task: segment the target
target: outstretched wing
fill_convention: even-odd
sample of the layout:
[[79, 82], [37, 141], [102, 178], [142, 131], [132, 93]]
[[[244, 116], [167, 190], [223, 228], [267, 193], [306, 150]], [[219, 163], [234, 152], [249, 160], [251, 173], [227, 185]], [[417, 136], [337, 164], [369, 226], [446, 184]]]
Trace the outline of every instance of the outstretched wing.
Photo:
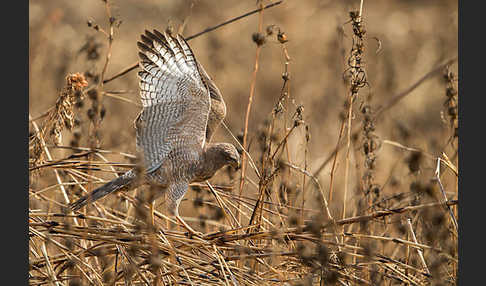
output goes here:
[[138, 151], [142, 153], [143, 161], [147, 174], [159, 168], [170, 152], [184, 146], [198, 146], [203, 147], [205, 143], [207, 122], [211, 103], [207, 85], [203, 80], [199, 71], [199, 67], [191, 49], [180, 35], [173, 36], [153, 30], [153, 33], [145, 30], [145, 35], [141, 35], [141, 42], [137, 42], [139, 48], [140, 66], [142, 70], [138, 73], [140, 89], [140, 93], [143, 109], [135, 121], [136, 131], [136, 143]]
[[208, 143], [211, 139], [215, 131], [219, 126], [225, 117], [226, 115], [226, 106], [220, 91], [214, 82], [209, 76], [201, 64], [196, 60], [203, 80], [208, 87], [210, 93], [211, 103], [211, 108], [209, 116], [208, 121], [206, 132], [206, 140]]

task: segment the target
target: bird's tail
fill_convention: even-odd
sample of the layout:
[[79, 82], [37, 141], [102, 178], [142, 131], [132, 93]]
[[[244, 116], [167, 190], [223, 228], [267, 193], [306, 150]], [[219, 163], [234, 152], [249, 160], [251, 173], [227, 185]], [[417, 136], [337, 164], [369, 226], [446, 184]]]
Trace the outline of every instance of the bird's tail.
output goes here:
[[89, 194], [84, 196], [75, 202], [70, 205], [70, 209], [74, 211], [78, 210], [85, 205], [93, 202], [109, 194], [135, 183], [137, 181], [136, 177], [137, 177], [134, 168], [115, 179], [96, 189]]

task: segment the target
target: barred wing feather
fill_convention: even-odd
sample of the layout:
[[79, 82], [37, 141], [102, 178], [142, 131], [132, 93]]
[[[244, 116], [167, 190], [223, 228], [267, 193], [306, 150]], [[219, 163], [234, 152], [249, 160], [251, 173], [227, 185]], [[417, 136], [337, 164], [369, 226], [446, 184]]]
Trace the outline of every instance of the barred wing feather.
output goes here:
[[160, 167], [169, 154], [184, 146], [198, 146], [203, 147], [205, 143], [206, 127], [211, 106], [210, 97], [207, 85], [202, 79], [197, 62], [191, 50], [183, 38], [179, 35], [173, 36], [153, 30], [153, 34], [147, 30], [138, 43], [141, 70], [138, 74], [139, 78], [140, 93], [143, 109], [135, 121], [136, 131], [136, 143], [138, 151], [142, 153], [143, 161], [146, 172], [150, 173]]

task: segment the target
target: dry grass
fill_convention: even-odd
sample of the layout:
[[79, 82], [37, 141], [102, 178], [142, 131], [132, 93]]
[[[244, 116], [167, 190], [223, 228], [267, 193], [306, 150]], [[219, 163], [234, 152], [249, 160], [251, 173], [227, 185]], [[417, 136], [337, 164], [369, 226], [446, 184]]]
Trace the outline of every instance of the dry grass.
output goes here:
[[[457, 208], [458, 204], [457, 75], [457, 2], [449, 1], [289, 1], [173, 1], [113, 1], [91, 0], [80, 5], [70, 1], [30, 1], [30, 92], [29, 281], [31, 285], [309, 285], [435, 285], [456, 284], [458, 261]], [[163, 199], [157, 201], [154, 225], [149, 216], [150, 205], [141, 199], [145, 188], [113, 194], [75, 213], [66, 210], [67, 204], [136, 165], [133, 120], [140, 109], [135, 71], [131, 68], [136, 61], [136, 41], [145, 28], [176, 30], [191, 38], [190, 45], [220, 88], [227, 104], [228, 116], [213, 140], [231, 142], [242, 152], [244, 163], [241, 171], [222, 170], [207, 183], [193, 184], [182, 202], [180, 213], [191, 226], [205, 234], [203, 238], [189, 237], [166, 212]], [[200, 31], [271, 3], [276, 5], [199, 35]]]

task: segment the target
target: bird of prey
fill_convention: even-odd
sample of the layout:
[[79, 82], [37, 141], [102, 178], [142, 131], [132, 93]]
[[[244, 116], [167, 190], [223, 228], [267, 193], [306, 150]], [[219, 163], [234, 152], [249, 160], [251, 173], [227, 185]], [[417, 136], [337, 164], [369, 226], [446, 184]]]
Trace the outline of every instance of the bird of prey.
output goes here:
[[226, 115], [226, 107], [218, 88], [195, 57], [190, 47], [181, 35], [173, 35], [155, 30], [151, 32], [146, 30], [137, 43], [139, 51], [139, 66], [141, 70], [138, 74], [141, 100], [143, 108], [135, 121], [137, 151], [140, 156], [140, 168], [134, 168], [83, 197], [69, 206], [74, 211], [111, 193], [121, 189], [130, 189], [142, 183], [147, 183], [157, 187], [157, 194], [153, 199], [167, 193], [168, 209], [189, 232], [196, 233], [179, 217], [178, 207], [191, 182], [200, 182], [211, 178], [218, 170], [227, 165], [238, 168], [240, 163], [240, 156], [233, 144], [227, 143], [214, 143], [210, 142], [214, 133]]

